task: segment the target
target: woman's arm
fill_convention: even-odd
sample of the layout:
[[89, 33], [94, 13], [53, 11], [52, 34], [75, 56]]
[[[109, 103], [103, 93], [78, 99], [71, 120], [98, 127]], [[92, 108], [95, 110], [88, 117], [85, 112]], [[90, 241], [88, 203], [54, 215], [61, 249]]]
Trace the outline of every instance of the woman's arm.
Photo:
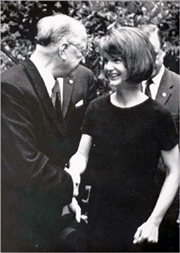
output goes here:
[[89, 155], [90, 150], [92, 142], [92, 137], [88, 135], [84, 134], [83, 134], [81, 138], [77, 152], [72, 156], [69, 162], [69, 169], [66, 168], [65, 170], [72, 176], [74, 184], [74, 189], [72, 201], [69, 207], [75, 214], [76, 221], [79, 222], [80, 222], [81, 218], [81, 209], [75, 197], [79, 195], [80, 175], [81, 174], [84, 172], [87, 166]]
[[89, 154], [92, 142], [92, 137], [86, 134], [83, 134], [81, 138], [77, 152], [70, 158], [69, 164], [69, 168], [65, 168], [65, 169], [71, 176], [73, 178], [74, 188], [73, 196], [78, 196], [79, 192], [80, 178], [80, 176], [85, 170], [88, 162]]
[[86, 134], [83, 134], [81, 138], [77, 152], [72, 156], [69, 162], [69, 170], [75, 173], [81, 174], [85, 171], [87, 164], [89, 156], [89, 154], [91, 147], [92, 141], [92, 137]]
[[145, 239], [149, 242], [154, 242], [154, 243], [158, 241], [158, 230], [161, 222], [165, 214], [172, 202], [178, 189], [179, 185], [179, 149], [177, 144], [175, 147], [168, 151], [161, 151], [161, 154], [164, 162], [167, 167], [166, 177], [159, 196], [157, 202], [153, 211], [148, 220], [139, 227], [136, 232], [134, 236], [134, 240], [133, 243], [142, 243]]

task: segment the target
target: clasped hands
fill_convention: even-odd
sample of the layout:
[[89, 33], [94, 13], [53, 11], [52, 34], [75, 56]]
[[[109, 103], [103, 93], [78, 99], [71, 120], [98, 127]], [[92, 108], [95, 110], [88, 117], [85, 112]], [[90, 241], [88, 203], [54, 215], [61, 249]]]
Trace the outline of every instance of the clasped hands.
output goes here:
[[81, 209], [78, 203], [76, 198], [79, 194], [79, 187], [81, 180], [80, 174], [79, 173], [74, 171], [71, 169], [65, 168], [65, 171], [68, 172], [71, 176], [73, 183], [73, 194], [72, 201], [69, 205], [70, 210], [75, 213], [75, 218], [77, 222], [80, 222], [81, 218]]
[[139, 227], [138, 228], [134, 236], [133, 244], [140, 244], [146, 241], [149, 243], [156, 243], [158, 242], [159, 226], [151, 221], [148, 221], [144, 223]]

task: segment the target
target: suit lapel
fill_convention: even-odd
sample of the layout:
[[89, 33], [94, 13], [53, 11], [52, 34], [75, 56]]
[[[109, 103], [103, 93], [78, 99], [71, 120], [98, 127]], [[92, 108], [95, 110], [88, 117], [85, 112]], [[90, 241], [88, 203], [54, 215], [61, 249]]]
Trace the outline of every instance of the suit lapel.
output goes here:
[[55, 111], [53, 105], [49, 96], [43, 80], [40, 75], [34, 64], [29, 60], [28, 60], [21, 63], [25, 68], [25, 71], [35, 91], [35, 92], [39, 99], [46, 113], [50, 119], [60, 131], [64, 136], [64, 133], [65, 135], [63, 126], [59, 123], [59, 119], [58, 119]]
[[74, 83], [72, 79], [68, 77], [66, 77], [65, 79], [64, 77], [63, 90], [63, 106], [62, 108], [63, 116], [65, 119], [65, 117], [67, 113], [71, 98], [74, 85]]
[[168, 71], [166, 68], [165, 71], [161, 80], [160, 84], [156, 98], [156, 100], [162, 104], [164, 104], [165, 105], [169, 99], [171, 95], [171, 90], [173, 86], [173, 85], [169, 77]]

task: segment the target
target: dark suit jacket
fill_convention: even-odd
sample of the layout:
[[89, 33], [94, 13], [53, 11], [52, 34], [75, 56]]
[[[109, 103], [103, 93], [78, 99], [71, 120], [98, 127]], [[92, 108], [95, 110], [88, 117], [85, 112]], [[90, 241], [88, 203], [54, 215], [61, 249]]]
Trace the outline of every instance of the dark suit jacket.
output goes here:
[[34, 65], [29, 59], [20, 64], [15, 66], [2, 74], [2, 161], [1, 192], [2, 200], [1, 204], [2, 210], [2, 231], [2, 251], [50, 251], [60, 250], [60, 246], [58, 242], [59, 231], [61, 230], [61, 211], [63, 206], [71, 202], [73, 186], [71, 177], [64, 170], [68, 147], [66, 141], [66, 131], [64, 127], [57, 117], [44, 83], [39, 73]]
[[177, 74], [165, 68], [165, 71], [162, 77], [158, 91], [156, 98], [156, 100], [169, 109], [171, 112], [175, 121], [176, 126], [179, 133], [179, 94], [180, 80], [180, 76]]
[[[177, 128], [178, 134], [179, 132], [179, 94], [180, 80], [180, 76], [173, 72], [165, 68], [165, 71], [162, 77], [156, 98], [157, 101], [159, 102], [171, 111], [173, 117]], [[176, 222], [177, 216], [178, 218], [179, 200], [179, 194], [177, 194], [172, 204], [168, 210], [165, 216], [161, 225], [160, 230], [159, 242], [158, 244], [161, 252], [167, 252], [171, 251], [175, 252], [178, 251], [179, 240], [178, 229], [178, 225]], [[165, 175], [164, 171], [166, 170], [163, 163], [161, 159], [160, 160], [158, 165], [159, 169], [159, 174], [158, 176], [163, 179]]]
[[94, 76], [91, 70], [81, 65], [79, 65], [74, 74], [73, 78], [68, 77], [64, 79], [63, 92], [63, 107], [62, 109], [68, 132], [69, 150], [69, 158], [75, 153], [78, 147], [81, 135], [81, 130], [80, 130], [86, 109], [91, 100], [93, 100], [96, 96], [96, 90]]
[[[161, 80], [157, 95], [155, 100], [157, 101], [169, 109], [174, 119], [175, 124], [177, 129], [178, 134], [179, 132], [179, 94], [180, 80], [180, 76], [177, 74], [165, 68], [165, 70]], [[159, 167], [163, 170], [165, 170], [164, 166], [162, 161], [160, 159]]]

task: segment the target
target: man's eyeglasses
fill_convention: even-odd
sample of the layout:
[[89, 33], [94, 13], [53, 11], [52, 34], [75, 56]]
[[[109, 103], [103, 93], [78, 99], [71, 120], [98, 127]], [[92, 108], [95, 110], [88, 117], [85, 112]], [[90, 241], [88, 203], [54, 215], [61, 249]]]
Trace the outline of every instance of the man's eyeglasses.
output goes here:
[[77, 46], [72, 43], [68, 43], [70, 42], [67, 43], [77, 48], [81, 53], [84, 58], [87, 56], [88, 52], [88, 48], [87, 48], [83, 50], [79, 49]]

